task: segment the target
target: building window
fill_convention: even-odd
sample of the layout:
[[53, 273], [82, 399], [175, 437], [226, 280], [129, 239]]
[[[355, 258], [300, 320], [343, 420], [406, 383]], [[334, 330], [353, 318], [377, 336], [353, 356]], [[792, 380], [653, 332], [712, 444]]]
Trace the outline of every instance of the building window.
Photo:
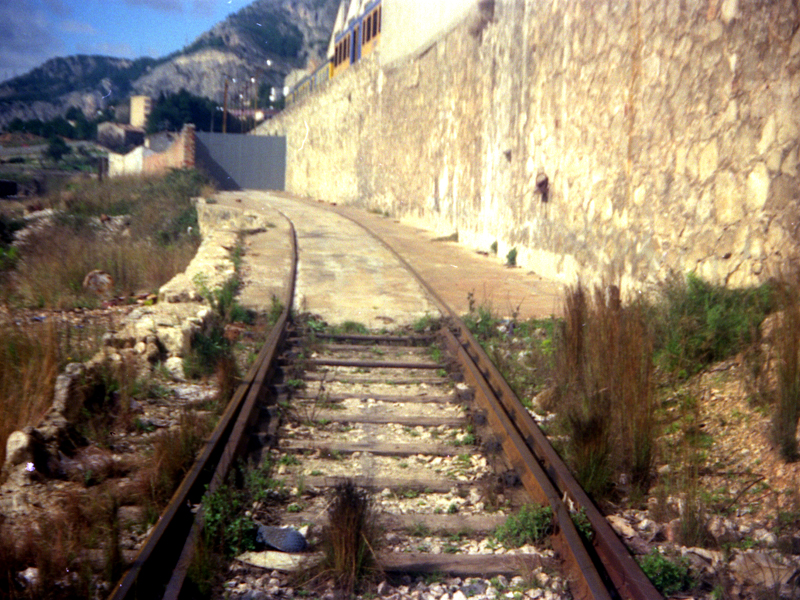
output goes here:
[[378, 22], [379, 18], [378, 17], [380, 9], [380, 7], [379, 7], [374, 11], [372, 21], [373, 28], [372, 26], [372, 37], [376, 36], [379, 30], [378, 26]]

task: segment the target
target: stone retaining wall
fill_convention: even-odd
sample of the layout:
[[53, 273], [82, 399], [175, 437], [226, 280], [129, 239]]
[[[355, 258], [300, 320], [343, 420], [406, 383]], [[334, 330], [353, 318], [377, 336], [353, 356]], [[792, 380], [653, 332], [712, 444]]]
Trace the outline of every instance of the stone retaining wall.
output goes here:
[[[457, 229], [460, 240], [485, 251], [497, 240], [500, 257], [517, 247], [517, 263], [562, 281], [608, 277], [638, 285], [662, 279], [670, 270], [695, 271], [712, 281], [738, 286], [755, 283], [785, 267], [788, 258], [797, 256], [799, 187], [798, 152], [800, 133], [800, 16], [793, 0], [627, 1], [523, 0], [495, 3], [491, 22], [467, 20], [421, 55], [383, 69], [374, 54], [335, 79], [321, 92], [292, 107], [260, 128], [258, 133], [287, 135], [287, 192], [380, 209], [448, 234]], [[547, 195], [535, 184], [547, 176]]]

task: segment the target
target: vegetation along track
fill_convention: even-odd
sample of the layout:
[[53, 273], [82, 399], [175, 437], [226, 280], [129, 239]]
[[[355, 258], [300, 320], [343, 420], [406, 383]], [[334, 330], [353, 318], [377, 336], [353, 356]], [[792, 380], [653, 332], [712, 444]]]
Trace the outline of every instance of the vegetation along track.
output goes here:
[[[332, 495], [328, 490], [348, 481], [363, 489], [375, 490], [383, 505], [384, 525], [398, 532], [391, 537], [396, 545], [403, 546], [403, 532], [415, 527], [430, 531], [488, 530], [498, 523], [485, 509], [499, 499], [509, 508], [526, 501], [519, 493], [523, 490], [536, 502], [551, 507], [553, 515], [552, 544], [569, 579], [571, 597], [649, 599], [660, 596], [556, 453], [464, 324], [398, 254], [399, 260], [418, 278], [446, 318], [436, 335], [337, 335], [326, 332], [313, 320], [292, 324], [289, 310], [285, 309], [263, 349], [231, 401], [206, 448], [176, 494], [140, 554], [111, 596], [115, 599], [145, 597], [178, 598], [200, 538], [202, 508], [197, 509], [205, 489], [212, 493], [221, 486], [235, 460], [270, 453], [280, 475], [296, 490], [306, 491], [308, 500], [279, 515], [269, 514], [270, 524], [318, 523]], [[377, 555], [383, 572], [429, 572], [487, 576], [529, 570], [542, 556], [462, 554], [450, 547], [442, 554], [419, 552], [384, 552]], [[392, 516], [388, 506], [400, 506], [404, 497], [427, 509], [409, 516], [407, 507]]]

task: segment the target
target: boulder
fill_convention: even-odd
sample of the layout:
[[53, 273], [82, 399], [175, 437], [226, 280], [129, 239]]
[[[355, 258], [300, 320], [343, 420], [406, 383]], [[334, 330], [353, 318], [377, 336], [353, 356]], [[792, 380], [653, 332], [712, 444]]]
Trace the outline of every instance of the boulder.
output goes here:
[[779, 585], [785, 585], [797, 575], [800, 567], [797, 563], [791, 564], [786, 564], [778, 557], [768, 552], [753, 550], [738, 551], [729, 563], [729, 567], [734, 578], [746, 584], [761, 586], [769, 588], [773, 588]]

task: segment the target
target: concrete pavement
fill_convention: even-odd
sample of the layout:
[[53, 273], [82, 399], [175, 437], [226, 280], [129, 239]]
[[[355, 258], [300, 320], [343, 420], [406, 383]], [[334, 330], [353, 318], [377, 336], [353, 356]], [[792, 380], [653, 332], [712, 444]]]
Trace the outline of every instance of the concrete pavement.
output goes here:
[[273, 295], [285, 297], [285, 271], [288, 266], [289, 232], [287, 218], [294, 222], [298, 245], [298, 274], [294, 309], [317, 314], [330, 323], [355, 321], [376, 329], [410, 324], [427, 314], [438, 316], [438, 312], [421, 287], [407, 272], [401, 262], [358, 223], [379, 235], [422, 275], [446, 303], [462, 314], [468, 310], [468, 295], [472, 294], [475, 303], [490, 305], [495, 314], [509, 315], [516, 311], [520, 317], [546, 317], [561, 310], [561, 286], [522, 269], [506, 267], [498, 257], [483, 256], [453, 242], [435, 241], [432, 233], [352, 207], [342, 207], [299, 199], [286, 194], [248, 191], [220, 192], [214, 196], [214, 210], [265, 215], [271, 228], [244, 236], [245, 252], [243, 259], [244, 284], [240, 299], [245, 306], [267, 308]]

